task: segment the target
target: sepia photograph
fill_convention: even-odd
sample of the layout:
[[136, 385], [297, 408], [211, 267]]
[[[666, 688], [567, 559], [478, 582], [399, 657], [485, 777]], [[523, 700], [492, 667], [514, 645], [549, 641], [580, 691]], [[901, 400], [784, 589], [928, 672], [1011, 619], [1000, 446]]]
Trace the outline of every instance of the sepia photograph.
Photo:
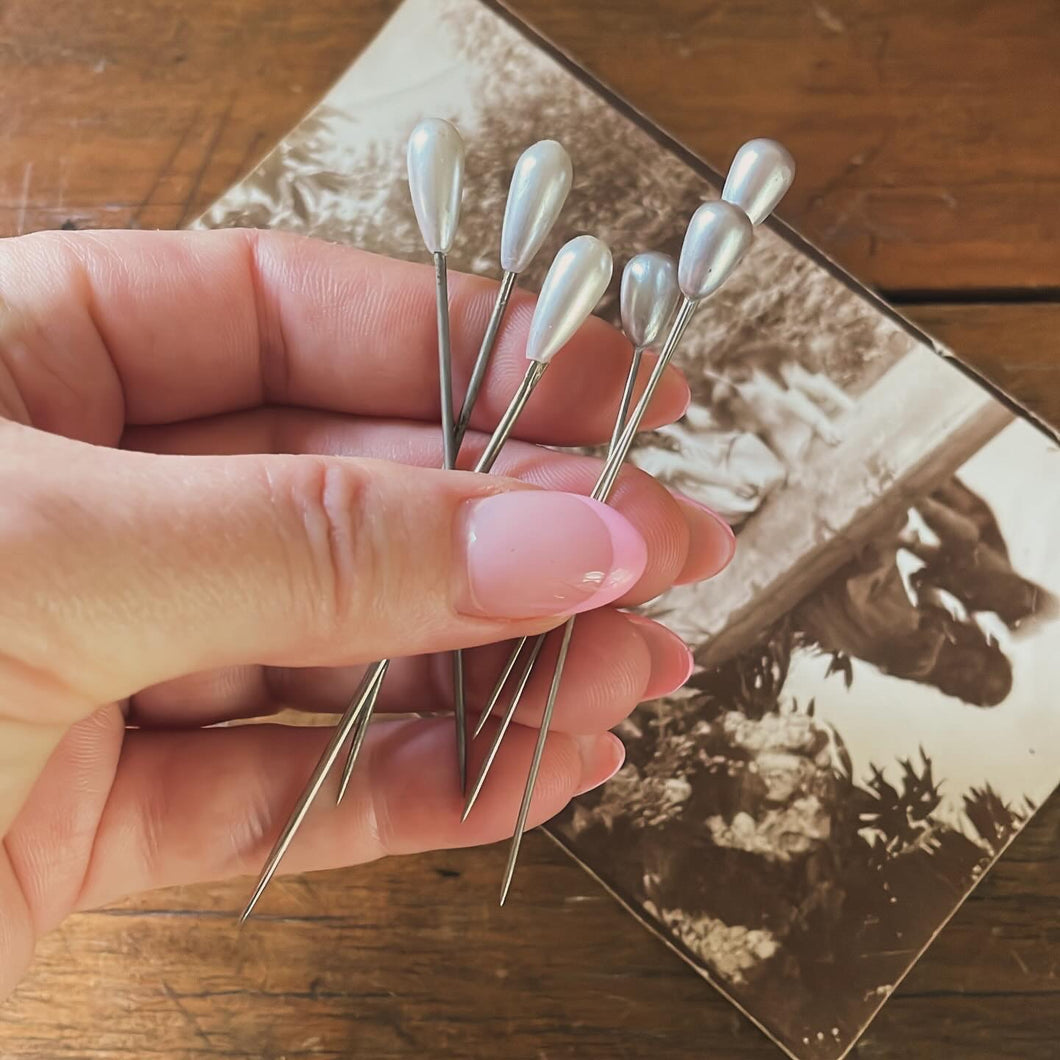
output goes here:
[[[641, 706], [619, 730], [627, 763], [607, 785], [576, 800], [547, 830], [641, 920], [798, 1060], [843, 1057], [907, 971], [1060, 778], [1059, 573], [1051, 545], [1060, 526], [1060, 490], [1042, 488], [1060, 472], [1057, 441], [960, 368], [953, 355], [906, 323], [775, 223], [765, 227], [732, 281], [693, 320], [678, 358], [692, 387], [692, 402], [681, 422], [638, 438], [632, 460], [670, 487], [720, 513], [738, 534], [737, 558], [718, 580], [673, 590], [643, 610], [678, 633], [695, 652], [696, 670], [678, 694]], [[613, 247], [616, 277], [597, 313], [618, 324], [618, 277], [625, 260], [644, 249], [677, 253], [688, 218], [700, 203], [719, 196], [718, 180], [476, 0], [409, 0], [316, 109], [247, 177], [198, 220], [197, 227], [277, 227], [412, 260], [425, 260], [403, 167], [408, 130], [429, 114], [453, 121], [468, 143], [466, 190], [450, 267], [498, 278], [500, 225], [511, 170], [521, 151], [536, 139], [559, 138], [574, 160], [574, 186], [561, 220], [518, 285], [536, 291], [555, 251], [571, 236], [589, 231]]]
[[[1060, 729], [1055, 716], [1057, 579], [1048, 541], [1060, 504], [1050, 497], [1041, 524], [1024, 519], [1026, 497], [1043, 475], [1055, 475], [1060, 458], [1028, 423], [1016, 422], [910, 507], [780, 618], [760, 627], [754, 644], [719, 662], [709, 634], [696, 634], [697, 609], [663, 598], [649, 609], [653, 616], [679, 625], [701, 664], [680, 694], [642, 706], [621, 729], [628, 762], [608, 786], [580, 798], [555, 826], [559, 840], [630, 907], [670, 933], [673, 944], [798, 1057], [842, 1056], [909, 967], [1053, 786]], [[677, 482], [696, 470], [695, 437], [689, 446], [649, 453], [646, 461]], [[782, 518], [783, 488], [749, 518]], [[715, 495], [712, 480], [700, 495]]]

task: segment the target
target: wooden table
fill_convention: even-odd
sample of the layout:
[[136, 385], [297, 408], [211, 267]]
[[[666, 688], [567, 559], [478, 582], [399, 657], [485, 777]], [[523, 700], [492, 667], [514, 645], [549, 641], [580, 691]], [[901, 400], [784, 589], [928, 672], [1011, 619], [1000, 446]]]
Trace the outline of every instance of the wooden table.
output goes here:
[[[76, 918], [43, 942], [32, 974], [0, 1013], [0, 1053], [6, 1060], [392, 1058], [773, 1058], [776, 1049], [541, 837], [527, 842], [518, 901], [501, 913], [493, 905], [504, 849], [437, 854], [282, 882], [263, 916], [238, 941], [231, 914], [246, 895], [246, 882], [158, 893]], [[517, 11], [717, 167], [750, 134], [780, 136], [800, 159], [800, 178], [781, 213], [815, 242], [1052, 422], [1060, 424], [1060, 28], [1055, 0], [931, 0], [752, 0], [704, 3], [688, 0], [515, 0]], [[50, 0], [7, 0], [0, 11], [0, 235], [53, 227], [178, 227], [235, 180], [323, 91], [386, 18], [392, 0]], [[951, 923], [871, 1028], [854, 1055], [867, 1058], [1044, 1058], [1060, 1051], [1060, 799], [1053, 798]]]

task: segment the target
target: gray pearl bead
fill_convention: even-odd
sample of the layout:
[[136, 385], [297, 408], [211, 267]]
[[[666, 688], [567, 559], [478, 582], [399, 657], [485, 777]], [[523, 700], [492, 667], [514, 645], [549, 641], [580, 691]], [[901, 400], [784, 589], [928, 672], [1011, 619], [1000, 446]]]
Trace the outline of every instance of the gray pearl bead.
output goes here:
[[643, 348], [656, 345], [673, 316], [680, 296], [676, 264], [668, 255], [655, 251], [637, 254], [629, 260], [622, 274], [620, 304], [623, 329], [635, 348]]
[[712, 201], [703, 204], [697, 209], [689, 223], [681, 250], [678, 269], [679, 282], [682, 293], [691, 300], [698, 301], [708, 297], [719, 289], [735, 269], [753, 241], [753, 227], [746, 213], [740, 208], [725, 201]]

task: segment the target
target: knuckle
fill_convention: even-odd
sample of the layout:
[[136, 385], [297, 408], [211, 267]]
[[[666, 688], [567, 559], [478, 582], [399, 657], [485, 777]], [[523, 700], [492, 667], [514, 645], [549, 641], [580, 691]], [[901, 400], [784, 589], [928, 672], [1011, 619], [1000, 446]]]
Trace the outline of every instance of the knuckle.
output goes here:
[[305, 607], [314, 623], [330, 629], [340, 625], [364, 600], [370, 579], [365, 575], [376, 567], [373, 557], [378, 550], [366, 512], [369, 505], [370, 476], [353, 462], [301, 457], [291, 462], [287, 471], [278, 477], [270, 476], [270, 487], [282, 510], [286, 510], [290, 538], [286, 564], [291, 600]]

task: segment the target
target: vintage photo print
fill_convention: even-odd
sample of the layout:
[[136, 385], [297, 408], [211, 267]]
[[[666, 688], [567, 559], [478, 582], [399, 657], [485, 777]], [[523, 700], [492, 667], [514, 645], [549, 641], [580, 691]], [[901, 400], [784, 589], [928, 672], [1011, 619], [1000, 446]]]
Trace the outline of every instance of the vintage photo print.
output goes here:
[[[693, 388], [693, 403], [680, 423], [640, 438], [632, 459], [664, 482], [726, 517], [738, 534], [737, 558], [720, 579], [677, 589], [645, 608], [693, 646], [698, 667], [679, 694], [644, 705], [621, 727], [628, 763], [604, 788], [577, 799], [549, 832], [637, 916], [798, 1059], [842, 1057], [938, 930], [1057, 782], [1060, 769], [1059, 567], [1053, 542], [1060, 529], [1060, 453], [1055, 440], [961, 370], [949, 356], [778, 226], [765, 226], [735, 277], [693, 320], [679, 357]], [[717, 179], [492, 9], [473, 0], [408, 0], [312, 114], [197, 224], [283, 228], [414, 260], [426, 260], [408, 196], [403, 157], [408, 133], [426, 115], [451, 119], [469, 143], [463, 213], [450, 267], [497, 277], [500, 225], [510, 172], [520, 152], [536, 139], [558, 138], [574, 159], [575, 184], [562, 218], [520, 285], [536, 290], [557, 247], [581, 231], [599, 235], [616, 253], [616, 278], [598, 313], [617, 324], [618, 275], [626, 259], [642, 250], [678, 251], [687, 219], [701, 201], [718, 195]]]

